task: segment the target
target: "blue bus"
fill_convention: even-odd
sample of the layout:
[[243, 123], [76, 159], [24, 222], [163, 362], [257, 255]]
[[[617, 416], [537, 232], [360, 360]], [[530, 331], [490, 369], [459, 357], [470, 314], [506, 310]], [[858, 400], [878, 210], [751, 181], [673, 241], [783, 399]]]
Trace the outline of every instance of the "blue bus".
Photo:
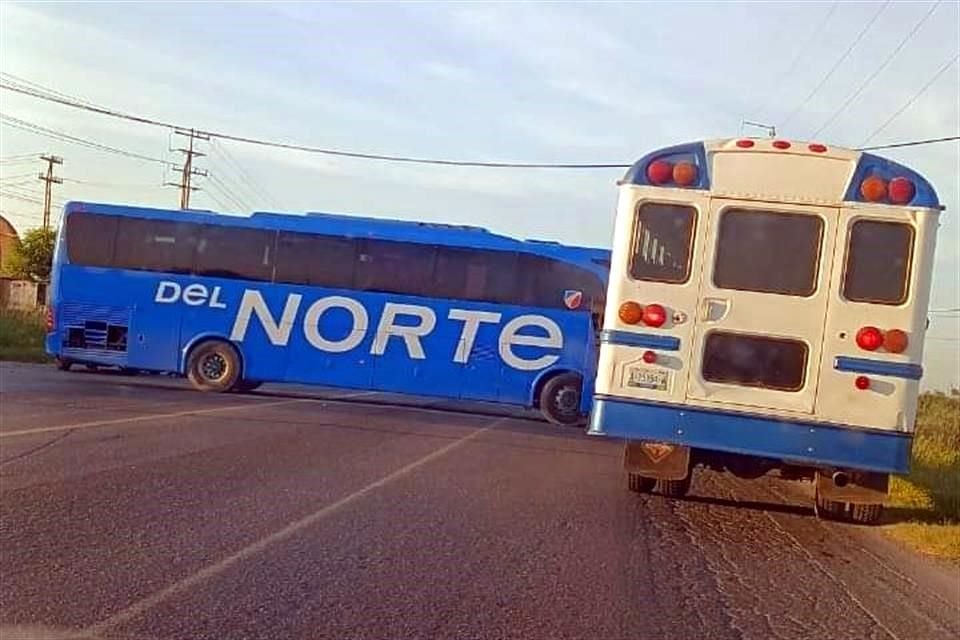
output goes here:
[[480, 228], [317, 213], [302, 215], [258, 213], [240, 217], [205, 211], [162, 210], [71, 201], [65, 207], [54, 255], [46, 347], [62, 369], [78, 364], [184, 374], [198, 390], [219, 392], [251, 390], [265, 382], [297, 383], [537, 407], [549, 421], [559, 424], [580, 424], [590, 409], [610, 253], [604, 250], [509, 238]]

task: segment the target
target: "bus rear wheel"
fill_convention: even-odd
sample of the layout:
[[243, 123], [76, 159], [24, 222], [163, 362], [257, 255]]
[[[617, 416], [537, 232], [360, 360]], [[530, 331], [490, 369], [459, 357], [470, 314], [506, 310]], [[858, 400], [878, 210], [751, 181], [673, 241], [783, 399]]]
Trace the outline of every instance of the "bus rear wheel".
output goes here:
[[73, 361], [58, 357], [55, 360], [55, 365], [58, 370], [65, 371], [69, 371], [73, 365]]
[[656, 484], [656, 479], [654, 478], [644, 476], [631, 472], [628, 475], [628, 488], [632, 491], [638, 493], [648, 493], [652, 492]]
[[658, 492], [664, 496], [674, 498], [680, 498], [686, 496], [690, 489], [692, 480], [692, 473], [689, 471], [685, 478], [678, 480], [672, 480], [658, 479], [656, 488]]
[[580, 407], [582, 395], [582, 378], [574, 373], [564, 373], [547, 380], [540, 392], [539, 401], [539, 408], [546, 419], [552, 423], [562, 425], [575, 425], [581, 421]]
[[187, 363], [187, 377], [195, 388], [201, 391], [222, 393], [232, 390], [240, 379], [241, 368], [239, 355], [231, 344], [219, 340], [205, 342], [195, 347], [190, 353]]

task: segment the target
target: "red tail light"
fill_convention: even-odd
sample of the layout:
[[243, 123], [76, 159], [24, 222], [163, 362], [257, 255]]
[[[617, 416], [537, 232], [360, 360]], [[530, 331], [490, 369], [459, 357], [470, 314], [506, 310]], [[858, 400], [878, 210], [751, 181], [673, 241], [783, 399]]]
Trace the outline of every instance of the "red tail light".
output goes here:
[[854, 383], [856, 388], [860, 390], [866, 390], [870, 388], [871, 380], [867, 377], [862, 375], [855, 378]]
[[910, 203], [913, 199], [915, 194], [915, 186], [909, 179], [902, 177], [898, 177], [893, 179], [889, 182], [888, 189], [888, 196], [892, 204], [903, 205]]
[[656, 363], [657, 359], [657, 353], [648, 350], [643, 353], [642, 358], [644, 362], [648, 364], [652, 364]]
[[643, 316], [643, 307], [636, 302], [630, 301], [626, 301], [620, 307], [618, 313], [620, 319], [626, 324], [636, 324], [640, 322]]
[[651, 327], [660, 327], [664, 325], [667, 319], [667, 313], [664, 307], [658, 304], [648, 304], [643, 308], [642, 319], [644, 324]]
[[661, 160], [656, 160], [647, 167], [647, 176], [651, 183], [658, 185], [666, 184], [673, 179], [673, 173], [674, 169], [673, 165], [669, 162]]
[[47, 332], [51, 332], [55, 329], [54, 312], [53, 307], [48, 307], [46, 311], [45, 320], [45, 326]]
[[869, 351], [875, 351], [883, 345], [884, 339], [883, 333], [877, 328], [872, 326], [867, 326], [860, 329], [856, 335], [856, 344], [862, 349]]

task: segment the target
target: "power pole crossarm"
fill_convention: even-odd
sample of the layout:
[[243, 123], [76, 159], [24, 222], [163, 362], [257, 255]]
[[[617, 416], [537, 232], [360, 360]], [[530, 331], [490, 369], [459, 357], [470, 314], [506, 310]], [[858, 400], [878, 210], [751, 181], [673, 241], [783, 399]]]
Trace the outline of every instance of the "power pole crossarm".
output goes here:
[[186, 156], [182, 167], [174, 167], [180, 174], [180, 183], [165, 183], [171, 186], [176, 186], [180, 188], [180, 209], [189, 209], [190, 194], [200, 189], [191, 185], [193, 176], [206, 177], [207, 171], [194, 169], [193, 161], [195, 157], [201, 157], [206, 154], [194, 150], [194, 140], [207, 141], [211, 138], [205, 134], [197, 133], [193, 128], [188, 131], [175, 130], [175, 134], [189, 137], [189, 143], [187, 148], [181, 148], [175, 149]]
[[45, 155], [40, 158], [47, 163], [46, 171], [39, 174], [39, 179], [45, 183], [43, 207], [43, 229], [48, 231], [50, 224], [50, 212], [52, 200], [52, 184], [62, 184], [63, 180], [59, 177], [54, 175], [54, 165], [62, 165], [64, 160], [60, 157], [52, 155]]

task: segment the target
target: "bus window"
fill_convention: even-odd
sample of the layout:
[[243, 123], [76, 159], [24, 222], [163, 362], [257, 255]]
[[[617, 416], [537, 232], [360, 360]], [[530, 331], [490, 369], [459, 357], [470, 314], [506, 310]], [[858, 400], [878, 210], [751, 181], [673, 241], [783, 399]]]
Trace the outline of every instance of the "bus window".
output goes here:
[[685, 283], [689, 279], [692, 247], [696, 220], [696, 210], [690, 206], [656, 203], [644, 203], [637, 212], [634, 232], [630, 274], [633, 279], [678, 284]]
[[433, 281], [436, 250], [432, 245], [376, 240], [365, 240], [360, 243], [360, 252], [356, 275], [356, 287], [361, 290], [373, 291], [418, 296], [430, 296]]
[[275, 276], [275, 282], [320, 286], [335, 288], [353, 288], [357, 243], [354, 239], [282, 231], [278, 234]]
[[754, 210], [733, 209], [723, 212], [720, 221], [714, 270], [714, 284], [719, 288], [808, 297], [816, 290], [823, 222], [819, 216], [811, 215]]
[[277, 233], [271, 231], [211, 225], [204, 225], [201, 237], [197, 245], [194, 273], [198, 275], [214, 277], [270, 281], [273, 275], [274, 245]]
[[844, 272], [843, 297], [849, 301], [893, 305], [901, 304], [907, 300], [913, 250], [914, 232], [910, 225], [896, 222], [865, 220], [858, 220], [852, 225]]
[[764, 388], [785, 391], [799, 391], [804, 385], [807, 357], [807, 347], [805, 343], [795, 340], [779, 339], [754, 335], [746, 335], [717, 331], [709, 334], [705, 340], [702, 374], [705, 381]]
[[116, 217], [98, 215], [80, 212], [76, 212], [67, 217], [66, 230], [66, 245], [69, 261], [73, 264], [98, 267], [108, 267], [112, 265], [117, 221]]
[[195, 224], [162, 220], [117, 217], [118, 225], [113, 267], [186, 274], [192, 271], [196, 240], [201, 227]]
[[[489, 251], [484, 258], [484, 291], [482, 299], [486, 301], [503, 304], [518, 305], [523, 304], [518, 298], [519, 287], [517, 282], [521, 275], [518, 269], [518, 254], [511, 252], [503, 252]], [[471, 277], [478, 277], [475, 272]]]
[[478, 250], [470, 250], [441, 246], [437, 250], [433, 284], [431, 288], [432, 295], [441, 298], [467, 300], [482, 300], [486, 283], [486, 270], [484, 266], [485, 252]]

